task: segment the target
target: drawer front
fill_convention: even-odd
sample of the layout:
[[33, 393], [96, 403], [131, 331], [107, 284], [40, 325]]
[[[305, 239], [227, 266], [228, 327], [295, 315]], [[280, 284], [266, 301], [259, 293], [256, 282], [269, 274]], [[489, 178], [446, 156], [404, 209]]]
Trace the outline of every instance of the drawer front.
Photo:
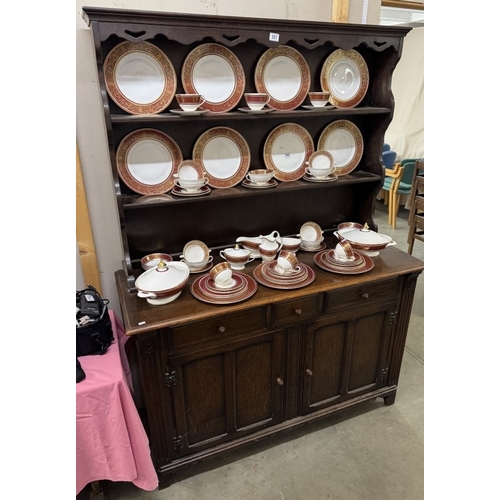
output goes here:
[[301, 322], [305, 319], [309, 319], [315, 317], [317, 314], [318, 307], [317, 306], [318, 296], [303, 297], [293, 300], [272, 305], [272, 326], [280, 326], [300, 321]]
[[241, 312], [208, 319], [172, 328], [168, 330], [168, 338], [169, 350], [175, 350], [202, 343], [227, 338], [241, 334], [260, 330], [266, 328], [266, 307], [261, 307]]
[[343, 308], [361, 305], [367, 305], [382, 300], [389, 300], [395, 297], [397, 292], [397, 279], [386, 282], [377, 283], [341, 290], [327, 292], [325, 298], [323, 312], [332, 312]]

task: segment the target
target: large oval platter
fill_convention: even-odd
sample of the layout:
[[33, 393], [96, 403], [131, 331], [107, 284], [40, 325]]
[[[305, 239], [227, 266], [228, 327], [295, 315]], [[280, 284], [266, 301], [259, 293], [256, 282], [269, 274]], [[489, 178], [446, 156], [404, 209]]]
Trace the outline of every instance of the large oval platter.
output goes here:
[[242, 135], [230, 128], [221, 126], [212, 128], [203, 133], [197, 140], [193, 148], [192, 159], [200, 163], [209, 180], [208, 185], [215, 188], [223, 188], [232, 187], [240, 183], [245, 177], [250, 165], [251, 158], [249, 145]]
[[334, 160], [336, 169], [335, 175], [340, 176], [348, 174], [356, 168], [362, 158], [364, 147], [363, 137], [358, 127], [353, 123], [347, 120], [338, 120], [327, 125], [320, 135], [317, 146], [317, 150], [326, 150], [330, 152]]
[[352, 49], [347, 50], [341, 49], [337, 49], [327, 58], [322, 68], [321, 75], [321, 86], [323, 91], [331, 93], [330, 103], [335, 106], [341, 108], [348, 108], [357, 106], [363, 99], [368, 89], [369, 81], [369, 75], [368, 68], [364, 59], [356, 50]]
[[134, 43], [128, 42], [122, 42], [111, 50], [106, 57], [103, 68], [106, 88], [113, 101], [122, 109], [131, 114], [155, 114], [164, 110], [172, 101], [176, 91], [177, 81], [175, 70], [169, 58], [156, 46], [147, 42]]
[[179, 147], [171, 137], [155, 129], [139, 129], [127, 135], [120, 143], [117, 149], [116, 158], [118, 173], [123, 182], [136, 193], [144, 195], [159, 195], [168, 192], [174, 185], [174, 176], [182, 159], [182, 152]]
[[181, 72], [182, 84], [185, 92], [204, 95], [205, 101], [200, 108], [217, 113], [230, 111], [238, 104], [242, 97], [245, 89], [245, 77], [243, 68], [239, 60], [233, 52], [224, 46], [213, 43], [207, 43], [197, 47], [190, 52], [184, 61]]
[[281, 181], [292, 181], [300, 179], [305, 173], [308, 159], [314, 151], [314, 143], [312, 138], [308, 131], [303, 127], [294, 123], [286, 123], [280, 125], [273, 129], [266, 139], [264, 146], [264, 161], [267, 168], [275, 171], [275, 178]]
[[311, 82], [310, 70], [306, 61], [300, 52], [293, 48], [288, 46], [283, 45], [268, 49], [260, 58], [257, 64], [254, 76], [255, 85], [258, 92], [269, 94], [270, 98], [268, 106], [277, 110], [286, 111], [295, 109], [302, 104], [308, 94]]

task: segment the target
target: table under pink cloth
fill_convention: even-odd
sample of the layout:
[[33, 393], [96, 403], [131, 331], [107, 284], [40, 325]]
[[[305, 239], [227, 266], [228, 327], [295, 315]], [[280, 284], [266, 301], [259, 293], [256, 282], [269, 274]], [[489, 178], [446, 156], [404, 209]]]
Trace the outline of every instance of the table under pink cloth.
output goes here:
[[131, 482], [141, 489], [152, 491], [158, 487], [158, 478], [151, 459], [149, 441], [141, 421], [131, 394], [132, 387], [130, 370], [124, 347], [127, 340], [120, 319], [110, 310], [113, 331], [115, 340], [104, 355], [91, 355], [78, 358], [87, 377], [76, 385], [76, 495], [90, 482], [100, 480], [122, 481]]

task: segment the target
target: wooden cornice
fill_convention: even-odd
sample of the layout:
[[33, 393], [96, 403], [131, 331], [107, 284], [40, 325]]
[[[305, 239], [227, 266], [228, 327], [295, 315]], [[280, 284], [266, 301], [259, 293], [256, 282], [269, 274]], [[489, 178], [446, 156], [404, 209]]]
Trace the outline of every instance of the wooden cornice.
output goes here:
[[424, 3], [402, 0], [381, 0], [381, 6], [384, 7], [397, 8], [417, 10], [424, 10]]

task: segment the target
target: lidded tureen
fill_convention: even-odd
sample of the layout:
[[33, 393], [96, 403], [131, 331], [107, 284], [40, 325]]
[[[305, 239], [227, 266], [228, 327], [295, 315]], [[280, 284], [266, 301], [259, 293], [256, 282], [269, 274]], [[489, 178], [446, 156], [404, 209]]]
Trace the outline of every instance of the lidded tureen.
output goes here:
[[338, 235], [346, 239], [354, 249], [368, 251], [378, 251], [390, 246], [396, 245], [396, 243], [390, 236], [375, 232], [369, 229], [368, 224], [362, 225], [358, 223], [346, 222], [338, 225]]

